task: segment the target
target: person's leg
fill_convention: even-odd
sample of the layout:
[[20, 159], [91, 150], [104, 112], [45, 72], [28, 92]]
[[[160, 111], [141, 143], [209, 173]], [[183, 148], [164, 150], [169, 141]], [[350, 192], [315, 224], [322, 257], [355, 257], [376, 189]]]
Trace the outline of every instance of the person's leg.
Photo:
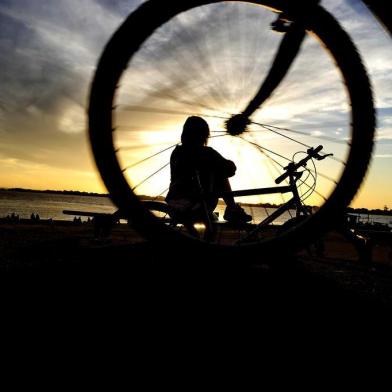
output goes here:
[[233, 195], [231, 193], [232, 191], [230, 182], [228, 178], [219, 178], [215, 180], [214, 186], [215, 188], [215, 192], [219, 193], [223, 193], [222, 197], [226, 205], [226, 209], [224, 215], [224, 219], [236, 223], [243, 223], [248, 222], [252, 220], [252, 216], [247, 214], [243, 208], [235, 202]]
[[235, 202], [234, 198], [231, 194], [232, 190], [230, 182], [228, 178], [225, 178], [221, 179], [221, 185], [220, 183], [221, 191], [224, 193], [223, 198], [223, 199], [228, 208], [234, 207], [236, 203]]

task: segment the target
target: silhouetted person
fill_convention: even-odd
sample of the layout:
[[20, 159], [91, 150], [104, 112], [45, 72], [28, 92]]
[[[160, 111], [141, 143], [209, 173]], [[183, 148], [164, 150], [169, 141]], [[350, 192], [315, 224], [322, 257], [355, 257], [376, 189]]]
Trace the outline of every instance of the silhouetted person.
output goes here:
[[31, 221], [38, 221], [36, 222], [40, 221], [40, 217], [37, 212], [37, 214], [32, 213], [30, 217]]
[[18, 214], [16, 214], [13, 212], [10, 217], [11, 222], [15, 223], [19, 222], [20, 218]]
[[[214, 149], [207, 146], [208, 138], [210, 134], [209, 127], [206, 121], [200, 117], [192, 116], [187, 119], [183, 127], [181, 138], [181, 145], [176, 146], [170, 158], [171, 176], [170, 186], [166, 201], [174, 212], [187, 218], [196, 220], [205, 218], [205, 209], [200, 197], [201, 191], [211, 194], [206, 200], [206, 206], [210, 215], [216, 207], [218, 202], [218, 194], [231, 191], [229, 178], [235, 175], [236, 169], [234, 162], [226, 159]], [[225, 193], [222, 197], [226, 204], [224, 219], [233, 223], [246, 223], [252, 219], [235, 201], [232, 195]]]
[[94, 225], [94, 237], [96, 240], [107, 239], [109, 238], [112, 231], [113, 226], [115, 223], [115, 218], [110, 214], [99, 214], [95, 216], [94, 217], [92, 221]]

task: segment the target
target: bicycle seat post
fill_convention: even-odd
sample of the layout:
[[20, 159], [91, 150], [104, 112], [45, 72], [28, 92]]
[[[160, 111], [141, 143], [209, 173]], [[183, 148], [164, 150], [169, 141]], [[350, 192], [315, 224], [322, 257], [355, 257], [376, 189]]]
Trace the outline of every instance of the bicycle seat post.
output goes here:
[[201, 183], [199, 171], [195, 170], [195, 175], [199, 192], [203, 209], [205, 213], [206, 219], [205, 223], [207, 232], [210, 233], [212, 232], [213, 228], [210, 215], [207, 204], [206, 197], [203, 187]]

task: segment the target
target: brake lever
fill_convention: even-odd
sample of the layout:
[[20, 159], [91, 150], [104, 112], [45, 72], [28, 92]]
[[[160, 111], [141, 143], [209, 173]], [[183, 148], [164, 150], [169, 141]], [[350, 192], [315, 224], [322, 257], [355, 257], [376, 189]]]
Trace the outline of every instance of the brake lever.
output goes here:
[[320, 161], [330, 156], [333, 156], [333, 153], [331, 153], [329, 154], [322, 155], [316, 154], [314, 157], [315, 159]]

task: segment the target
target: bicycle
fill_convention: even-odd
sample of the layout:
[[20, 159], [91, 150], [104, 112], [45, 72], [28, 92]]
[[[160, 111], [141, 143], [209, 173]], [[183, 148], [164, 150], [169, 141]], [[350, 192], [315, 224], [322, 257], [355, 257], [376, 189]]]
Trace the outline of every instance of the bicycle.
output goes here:
[[[167, 1], [163, 6], [159, 1], [151, 0], [144, 3], [126, 19], [108, 43], [99, 62], [90, 91], [89, 122], [89, 136], [98, 168], [115, 204], [131, 219], [136, 229], [148, 238], [166, 243], [172, 241], [203, 249], [216, 249], [223, 252], [262, 250], [267, 253], [302, 246], [330, 228], [353, 198], [366, 172], [371, 155], [375, 123], [372, 93], [366, 71], [352, 41], [333, 17], [315, 1], [298, 2], [280, 0], [232, 2], [194, 0], [183, 2]], [[178, 128], [179, 118], [199, 114], [213, 122], [217, 129], [211, 139], [214, 143], [230, 137], [231, 142], [223, 145], [227, 149], [238, 140], [241, 145], [238, 155], [248, 146], [246, 165], [257, 164], [264, 181], [277, 177], [271, 171], [281, 171], [292, 160], [286, 156], [296, 151], [294, 146], [301, 145], [307, 149], [311, 149], [311, 139], [322, 139], [335, 154], [328, 160], [328, 176], [319, 171], [321, 187], [312, 191], [313, 202], [320, 205], [316, 212], [280, 235], [261, 239], [250, 236], [249, 240], [222, 244], [187, 235], [156, 218], [142, 201], [147, 194], [157, 199], [165, 193], [168, 180], [162, 173], [168, 170], [168, 154], [177, 144], [173, 139], [179, 137], [171, 127]], [[322, 90], [318, 84], [318, 72], [308, 66], [310, 60], [327, 69], [326, 73], [332, 86], [326, 98], [335, 97], [337, 115], [334, 135], [326, 135], [325, 118], [313, 100], [322, 102]], [[301, 116], [290, 118], [293, 124], [299, 124], [301, 131], [284, 125], [276, 125], [258, 119], [284, 118], [284, 97], [291, 98]], [[304, 89], [301, 102], [306, 102], [315, 118], [305, 118], [305, 111], [300, 111], [293, 91], [300, 91], [305, 80], [309, 85], [310, 100]], [[245, 60], [259, 52], [271, 58], [271, 67], [259, 56], [256, 63]], [[153, 144], [161, 137], [169, 146], [156, 151]], [[322, 48], [304, 38], [308, 32], [322, 42]], [[143, 157], [137, 152], [141, 147], [138, 142], [151, 142]], [[321, 57], [322, 49], [332, 56], [333, 63]], [[135, 138], [124, 136], [125, 127], [134, 131]], [[260, 131], [270, 144], [268, 149], [260, 140]], [[203, 71], [208, 67], [215, 76], [209, 79]], [[243, 39], [244, 34], [259, 37], [254, 41]], [[322, 131], [312, 134], [315, 120]], [[276, 50], [275, 56], [266, 44], [267, 39]], [[153, 133], [157, 122], [163, 131]], [[287, 143], [276, 143], [276, 137], [282, 137]], [[198, 107], [198, 113], [186, 108], [193, 105]], [[140, 20], [145, 20], [143, 26], [136, 29]], [[260, 84], [261, 69], [266, 75]], [[160, 164], [150, 164], [154, 157]], [[228, 49], [222, 46], [223, 41], [230, 45]], [[191, 51], [198, 53], [189, 60]], [[337, 69], [344, 82], [340, 84]], [[296, 87], [288, 90], [288, 82]], [[246, 186], [248, 190], [260, 188]], [[190, 90], [196, 97], [189, 97]], [[134, 153], [127, 155], [127, 148]]]
[[390, 13], [386, 10], [385, 2], [381, 0], [362, 0], [362, 1], [368, 8], [378, 20], [383, 27], [388, 31], [391, 36], [392, 34], [392, 21]]
[[[142, 202], [145, 207], [152, 211], [156, 212], [163, 221], [172, 227], [181, 226], [192, 236], [200, 238], [200, 234], [194, 225], [201, 224], [204, 231], [204, 238], [208, 241], [217, 241], [217, 235], [223, 236], [231, 231], [236, 230], [239, 234], [234, 244], [243, 244], [260, 238], [275, 235], [278, 233], [282, 233], [301, 222], [312, 215], [312, 211], [304, 204], [304, 200], [312, 193], [307, 190], [301, 196], [299, 188], [305, 183], [302, 179], [304, 172], [313, 177], [315, 186], [316, 180], [316, 176], [314, 176], [307, 166], [308, 161], [312, 161], [313, 167], [315, 168], [314, 160], [321, 161], [332, 155], [331, 154], [319, 155], [319, 152], [324, 148], [320, 144], [318, 147], [308, 149], [304, 154], [306, 156], [297, 162], [290, 162], [284, 169], [284, 173], [275, 179], [275, 184], [280, 184], [288, 177], [288, 185], [263, 188], [238, 190], [229, 192], [232, 196], [241, 198], [241, 197], [258, 195], [291, 193], [292, 197], [273, 212], [265, 217], [260, 223], [231, 223], [219, 220], [206, 209], [202, 218], [197, 218], [188, 220], [182, 218], [167, 204], [161, 201], [155, 201], [147, 200]], [[217, 197], [222, 198], [224, 194], [216, 194], [204, 191], [199, 180], [199, 204], [203, 205], [210, 197]], [[283, 225], [274, 225], [277, 219], [286, 213], [289, 213], [290, 217]], [[217, 242], [221, 242], [222, 238], [221, 236]]]

